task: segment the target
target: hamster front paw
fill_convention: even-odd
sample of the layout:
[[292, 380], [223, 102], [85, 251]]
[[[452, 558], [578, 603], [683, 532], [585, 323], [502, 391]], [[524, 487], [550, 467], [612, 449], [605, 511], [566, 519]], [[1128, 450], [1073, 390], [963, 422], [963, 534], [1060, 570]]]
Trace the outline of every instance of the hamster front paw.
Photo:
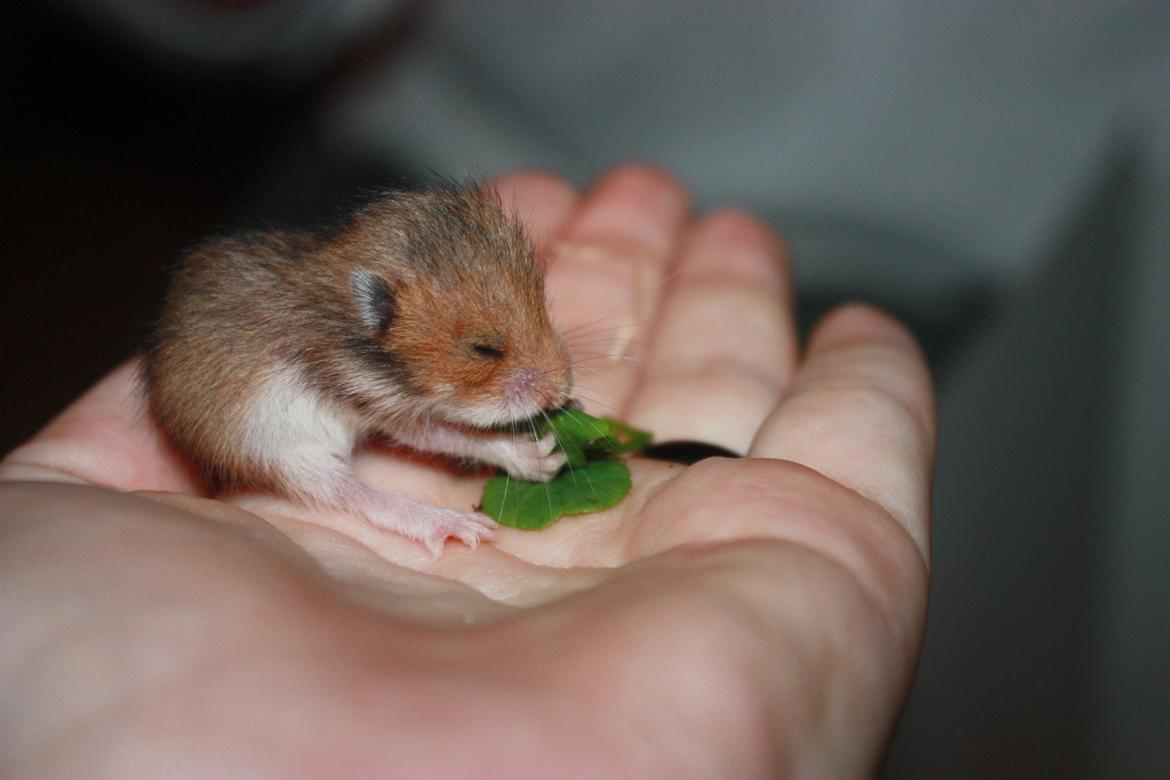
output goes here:
[[545, 482], [549, 481], [562, 469], [566, 462], [566, 455], [562, 452], [554, 452], [556, 441], [554, 434], [550, 433], [540, 440], [510, 437], [502, 439], [493, 462], [514, 477], [523, 480]]

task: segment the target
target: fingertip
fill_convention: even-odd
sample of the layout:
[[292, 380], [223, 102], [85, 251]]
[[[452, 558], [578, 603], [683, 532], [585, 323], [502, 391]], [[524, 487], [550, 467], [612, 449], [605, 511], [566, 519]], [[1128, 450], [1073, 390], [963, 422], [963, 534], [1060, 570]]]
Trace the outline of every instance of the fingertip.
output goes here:
[[500, 176], [487, 183], [488, 187], [496, 192], [506, 208], [512, 209], [514, 204], [571, 203], [578, 197], [577, 188], [564, 177], [549, 172], [537, 170], [519, 170]]
[[729, 207], [723, 207], [711, 211], [698, 222], [696, 233], [713, 233], [722, 243], [737, 246], [743, 245], [754, 246], [762, 245], [787, 256], [791, 253], [785, 241], [766, 223], [756, 215], [744, 209]]
[[487, 186], [495, 192], [504, 208], [523, 223], [538, 251], [544, 252], [580, 199], [580, 195], [576, 187], [562, 177], [542, 171], [520, 171], [507, 174], [489, 182]]
[[905, 324], [881, 308], [865, 302], [850, 302], [838, 306], [823, 317], [810, 334], [805, 359], [811, 365], [823, 364], [826, 368], [843, 361], [848, 365], [846, 372], [856, 381], [865, 381], [899, 399], [912, 412], [928, 439], [933, 440], [937, 427], [933, 379], [923, 351], [915, 336]]
[[760, 285], [769, 290], [787, 294], [789, 290], [790, 254], [787, 246], [780, 237], [756, 216], [738, 209], [722, 209], [711, 213], [697, 222], [688, 239], [684, 260], [679, 267], [678, 276], [704, 277], [708, 275]]
[[689, 191], [682, 181], [664, 169], [645, 163], [627, 163], [603, 173], [590, 188], [590, 193], [596, 200], [616, 202], [623, 207], [632, 206], [663, 218], [682, 220], [688, 212], [691, 200]]
[[602, 173], [593, 183], [591, 190], [628, 190], [635, 193], [661, 191], [689, 200], [687, 189], [680, 179], [665, 169], [651, 163], [642, 161], [629, 161], [615, 166]]
[[600, 239], [615, 240], [623, 244], [631, 244], [639, 249], [663, 260], [667, 259], [690, 208], [690, 195], [678, 179], [657, 167], [640, 163], [623, 165], [605, 173], [589, 188], [584, 204], [571, 227], [569, 239], [587, 243]]
[[900, 321], [879, 307], [863, 302], [850, 302], [838, 306], [823, 317], [810, 334], [808, 345], [808, 352], [821, 351], [860, 342], [882, 342], [910, 350], [921, 356], [921, 348], [911, 331]]

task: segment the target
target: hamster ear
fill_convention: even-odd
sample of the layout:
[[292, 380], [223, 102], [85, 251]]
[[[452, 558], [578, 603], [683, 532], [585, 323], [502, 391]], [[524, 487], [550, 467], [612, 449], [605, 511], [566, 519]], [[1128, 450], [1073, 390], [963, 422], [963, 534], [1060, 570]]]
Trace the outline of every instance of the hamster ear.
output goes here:
[[352, 275], [351, 284], [358, 313], [362, 323], [379, 335], [384, 334], [392, 324], [396, 309], [396, 300], [395, 295], [389, 284], [381, 275], [365, 270], [358, 270]]

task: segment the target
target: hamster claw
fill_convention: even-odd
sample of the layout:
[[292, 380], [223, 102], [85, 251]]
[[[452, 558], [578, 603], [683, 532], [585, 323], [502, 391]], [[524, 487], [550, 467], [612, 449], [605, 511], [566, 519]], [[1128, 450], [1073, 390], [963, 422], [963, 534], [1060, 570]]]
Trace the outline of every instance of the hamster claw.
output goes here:
[[440, 510], [421, 539], [434, 558], [438, 558], [442, 553], [446, 539], [453, 537], [458, 539], [472, 550], [477, 549], [479, 541], [492, 541], [498, 524], [484, 514], [452, 510]]
[[541, 439], [536, 442], [536, 447], [537, 451], [541, 456], [546, 457], [552, 454], [555, 449], [557, 442], [555, 435], [550, 432]]
[[562, 452], [554, 451], [557, 443], [555, 437], [551, 433], [536, 441], [531, 440], [515, 441], [504, 463], [499, 464], [513, 477], [529, 481], [547, 482], [553, 478], [566, 464], [566, 455]]

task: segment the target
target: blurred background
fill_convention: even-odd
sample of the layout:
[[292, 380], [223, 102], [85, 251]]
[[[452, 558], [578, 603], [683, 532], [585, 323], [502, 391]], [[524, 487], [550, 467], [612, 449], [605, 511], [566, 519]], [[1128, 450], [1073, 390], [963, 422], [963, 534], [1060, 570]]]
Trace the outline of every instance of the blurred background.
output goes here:
[[393, 0], [60, 0], [54, 3], [8, 3], [1, 12], [4, 268], [0, 291], [0, 451], [12, 448], [141, 342], [177, 253], [211, 231], [262, 225], [308, 225], [330, 218], [359, 189], [446, 175], [489, 175], [519, 168], [547, 168], [583, 184], [612, 164], [634, 159], [662, 164], [694, 189], [699, 207], [746, 205], [786, 235], [794, 247], [802, 325], [839, 300], [860, 297], [883, 304], [911, 324], [926, 347], [938, 381], [942, 429], [935, 497], [935, 574], [922, 670], [883, 770], [887, 778], [1170, 778], [1170, 112], [1170, 5], [1163, 2], [685, 2], [397, 2]]

